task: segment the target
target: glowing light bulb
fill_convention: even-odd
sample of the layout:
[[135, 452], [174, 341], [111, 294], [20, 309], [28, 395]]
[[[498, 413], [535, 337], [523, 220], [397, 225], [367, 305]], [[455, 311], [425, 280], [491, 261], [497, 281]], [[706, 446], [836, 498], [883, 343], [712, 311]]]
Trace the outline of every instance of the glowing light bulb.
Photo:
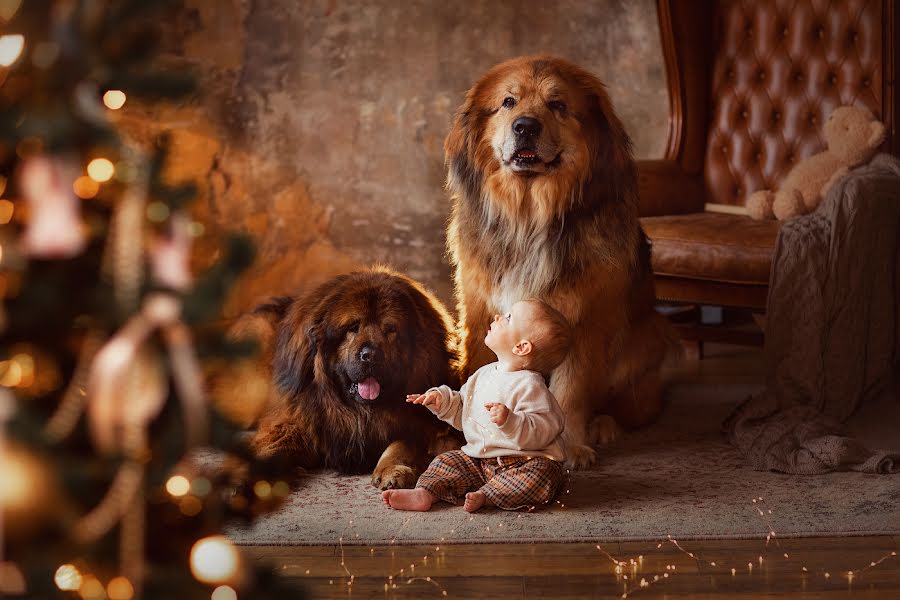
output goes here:
[[237, 600], [237, 595], [236, 591], [232, 588], [228, 586], [219, 586], [213, 590], [211, 596], [211, 600]]
[[103, 97], [103, 101], [106, 107], [112, 110], [118, 110], [126, 103], [126, 95], [121, 90], [108, 90]]
[[233, 543], [223, 536], [211, 536], [200, 540], [192, 547], [190, 555], [190, 567], [195, 578], [204, 583], [217, 584], [229, 582], [236, 578], [239, 566], [239, 555]]
[[61, 591], [76, 591], [82, 586], [82, 577], [78, 569], [73, 564], [63, 564], [55, 571], [54, 582]]
[[115, 168], [111, 161], [105, 158], [95, 158], [88, 164], [87, 169], [88, 175], [94, 180], [99, 183], [105, 182], [111, 179], [115, 172]]
[[111, 580], [107, 586], [107, 593], [109, 600], [131, 600], [134, 596], [134, 589], [130, 581], [126, 577], [119, 576]]
[[0, 66], [4, 67], [8, 67], [15, 63], [21, 54], [24, 47], [24, 36], [20, 34], [11, 34], [0, 37]]
[[169, 494], [176, 497], [180, 497], [183, 496], [189, 492], [191, 485], [188, 479], [180, 475], [175, 475], [168, 479], [166, 483], [166, 489]]

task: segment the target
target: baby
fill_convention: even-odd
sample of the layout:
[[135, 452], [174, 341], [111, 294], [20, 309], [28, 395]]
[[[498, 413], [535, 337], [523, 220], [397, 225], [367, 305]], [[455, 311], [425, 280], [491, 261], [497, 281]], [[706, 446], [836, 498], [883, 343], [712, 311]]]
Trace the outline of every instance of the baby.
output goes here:
[[531, 299], [515, 303], [507, 315], [495, 315], [484, 342], [496, 354], [498, 361], [479, 368], [457, 392], [443, 386], [407, 396], [407, 402], [424, 405], [441, 419], [464, 433], [467, 442], [462, 449], [439, 454], [421, 476], [414, 490], [388, 490], [381, 494], [386, 505], [399, 510], [427, 511], [437, 499], [456, 504], [465, 493], [464, 509], [471, 513], [485, 506], [495, 506], [505, 510], [515, 510], [549, 503], [557, 494], [565, 478], [563, 447], [559, 439], [564, 427], [564, 414], [544, 381], [566, 356], [571, 340], [570, 326], [560, 313], [542, 301]]

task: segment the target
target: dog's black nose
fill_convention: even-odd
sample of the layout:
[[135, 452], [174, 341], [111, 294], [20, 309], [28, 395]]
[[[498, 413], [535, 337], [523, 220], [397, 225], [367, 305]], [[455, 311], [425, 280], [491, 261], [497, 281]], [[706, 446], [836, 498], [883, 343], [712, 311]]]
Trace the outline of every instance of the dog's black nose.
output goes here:
[[524, 116], [520, 116], [512, 123], [512, 129], [517, 136], [528, 137], [536, 137], [541, 133], [542, 125], [540, 121], [532, 117]]
[[378, 349], [371, 345], [367, 344], [362, 347], [359, 353], [359, 357], [360, 361], [365, 362], [375, 362], [378, 358]]

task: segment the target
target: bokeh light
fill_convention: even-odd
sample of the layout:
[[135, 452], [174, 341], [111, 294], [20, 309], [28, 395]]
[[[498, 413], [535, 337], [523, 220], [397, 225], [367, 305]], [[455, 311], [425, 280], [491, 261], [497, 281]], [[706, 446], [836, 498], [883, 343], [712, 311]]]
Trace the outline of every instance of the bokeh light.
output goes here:
[[216, 584], [226, 583], [235, 579], [238, 572], [239, 562], [239, 555], [233, 543], [223, 536], [210, 536], [197, 541], [191, 549], [190, 558], [190, 568], [195, 578], [203, 583]]
[[87, 171], [89, 176], [98, 183], [102, 183], [108, 181], [114, 175], [115, 169], [111, 161], [105, 158], [95, 158], [87, 165]]
[[54, 582], [61, 591], [76, 591], [82, 586], [82, 577], [78, 569], [73, 564], [63, 564], [55, 571]]
[[198, 477], [191, 482], [191, 491], [198, 496], [206, 496], [210, 492], [212, 487], [211, 482], [207, 479], [203, 477]]
[[106, 591], [102, 583], [93, 575], [87, 575], [78, 591], [83, 600], [106, 600]]
[[20, 56], [24, 47], [24, 37], [20, 34], [11, 34], [0, 37], [0, 66], [5, 67], [11, 66]]
[[112, 110], [117, 110], [124, 106], [126, 99], [126, 95], [121, 90], [108, 90], [103, 97], [103, 101], [106, 107]]
[[254, 484], [254, 492], [259, 498], [264, 499], [268, 498], [270, 496], [272, 488], [271, 489], [271, 484], [264, 480], [260, 480]]
[[0, 0], [0, 19], [8, 23], [16, 13], [21, 4], [21, 0]]
[[7, 449], [7, 451], [0, 455], [0, 507], [6, 510], [21, 510], [27, 507], [32, 500], [33, 480], [31, 471], [33, 466], [29, 464], [29, 460], [20, 452]]
[[182, 513], [187, 516], [194, 516], [198, 514], [202, 511], [202, 503], [196, 496], [184, 496], [179, 504], [179, 508]]
[[107, 586], [107, 593], [110, 600], [131, 600], [134, 596], [134, 589], [132, 584], [127, 578], [120, 576], [111, 580]]
[[211, 600], [237, 600], [237, 595], [236, 591], [232, 588], [228, 586], [219, 586], [213, 590], [211, 596]]
[[6, 224], [10, 222], [13, 216], [14, 212], [14, 204], [8, 200], [2, 199], [0, 202], [0, 224]]
[[153, 222], [160, 223], [166, 220], [169, 216], [170, 212], [168, 206], [163, 203], [155, 200], [147, 205], [146, 212], [148, 219]]
[[89, 199], [96, 196], [100, 189], [100, 184], [88, 176], [80, 176], [73, 182], [73, 192], [79, 197], [83, 199]]
[[23, 574], [19, 567], [14, 563], [10, 562], [0, 562], [0, 598], [5, 594], [16, 596], [24, 596], [27, 592], [27, 585]]
[[166, 483], [166, 491], [173, 496], [179, 497], [183, 496], [189, 492], [191, 487], [190, 481], [182, 475], [175, 475], [168, 479]]
[[283, 497], [287, 496], [290, 492], [290, 488], [286, 481], [278, 481], [273, 485], [272, 490], [273, 495], [277, 497]]

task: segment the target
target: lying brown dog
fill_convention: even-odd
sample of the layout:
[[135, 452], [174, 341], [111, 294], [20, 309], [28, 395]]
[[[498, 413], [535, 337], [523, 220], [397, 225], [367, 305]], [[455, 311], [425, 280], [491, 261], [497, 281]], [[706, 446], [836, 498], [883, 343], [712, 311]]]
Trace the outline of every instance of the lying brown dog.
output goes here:
[[452, 332], [452, 320], [443, 305], [415, 281], [382, 268], [338, 276], [299, 296], [282, 298], [257, 308], [252, 319], [244, 322], [239, 333], [253, 333], [263, 343], [262, 367], [272, 382], [269, 401], [251, 445], [261, 459], [279, 459], [306, 469], [326, 468], [345, 473], [373, 471], [372, 484], [381, 489], [411, 487], [435, 453], [461, 445], [458, 435], [428, 412], [405, 403], [405, 394], [445, 382], [455, 385], [455, 342]]

